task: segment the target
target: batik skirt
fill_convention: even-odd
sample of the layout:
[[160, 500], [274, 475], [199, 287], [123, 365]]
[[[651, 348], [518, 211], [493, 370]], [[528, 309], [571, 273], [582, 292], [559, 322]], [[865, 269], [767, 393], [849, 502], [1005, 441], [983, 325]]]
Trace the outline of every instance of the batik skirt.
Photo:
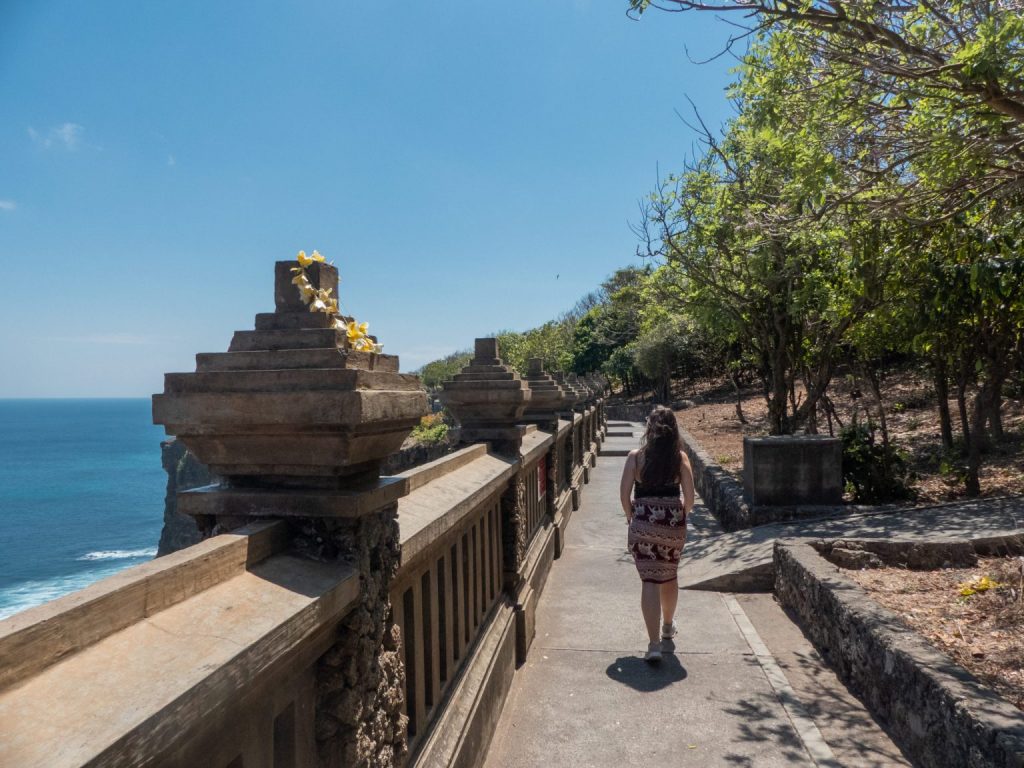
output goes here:
[[686, 515], [682, 501], [679, 497], [641, 497], [632, 501], [633, 516], [629, 526], [628, 545], [642, 581], [653, 583], [665, 583], [676, 579], [679, 560], [686, 540]]

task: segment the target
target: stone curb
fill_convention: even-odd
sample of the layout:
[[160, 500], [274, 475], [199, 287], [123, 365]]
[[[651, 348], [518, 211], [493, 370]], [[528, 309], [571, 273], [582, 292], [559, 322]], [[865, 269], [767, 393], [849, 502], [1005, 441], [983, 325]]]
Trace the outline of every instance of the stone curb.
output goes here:
[[874, 602], [861, 587], [842, 575], [840, 569], [823, 558], [809, 541], [776, 542], [774, 550], [775, 594], [784, 608], [795, 613], [811, 640], [840, 676], [885, 725], [890, 734], [913, 762], [926, 768], [958, 765], [975, 767], [1024, 768], [1024, 715], [898, 620], [897, 615]]

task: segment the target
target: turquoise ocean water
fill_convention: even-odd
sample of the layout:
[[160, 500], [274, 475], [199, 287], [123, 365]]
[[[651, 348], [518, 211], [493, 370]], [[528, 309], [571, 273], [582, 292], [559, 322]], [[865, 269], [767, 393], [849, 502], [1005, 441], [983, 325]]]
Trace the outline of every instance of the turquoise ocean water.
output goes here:
[[144, 562], [155, 555], [161, 527], [166, 478], [161, 466], [160, 442], [164, 437], [163, 429], [151, 424], [150, 399], [0, 400], [0, 618], [80, 588], [124, 568]]

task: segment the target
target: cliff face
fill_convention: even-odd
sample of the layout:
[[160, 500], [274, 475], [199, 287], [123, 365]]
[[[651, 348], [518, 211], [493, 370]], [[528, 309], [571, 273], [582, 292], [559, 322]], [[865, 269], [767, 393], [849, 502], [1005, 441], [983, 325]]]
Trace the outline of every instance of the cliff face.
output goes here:
[[177, 492], [217, 482], [217, 478], [176, 440], [171, 439], [161, 443], [162, 455], [162, 464], [168, 476], [167, 489], [165, 498], [164, 523], [159, 542], [157, 557], [182, 549], [200, 541], [202, 537], [193, 519], [176, 511]]

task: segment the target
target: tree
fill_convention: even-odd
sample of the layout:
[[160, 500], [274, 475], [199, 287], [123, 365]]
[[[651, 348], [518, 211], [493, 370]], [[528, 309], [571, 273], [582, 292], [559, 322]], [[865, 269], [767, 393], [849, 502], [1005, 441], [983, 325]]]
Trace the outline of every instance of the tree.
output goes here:
[[[851, 148], [862, 134], [870, 137], [873, 153], [852, 153], [845, 160], [865, 172], [861, 181], [871, 184], [873, 174], [883, 178], [896, 170], [905, 183], [887, 188], [887, 196], [876, 198], [877, 211], [907, 216], [912, 208], [941, 216], [969, 201], [963, 196], [994, 198], [1024, 182], [1024, 13], [1018, 0], [893, 0], [887, 3], [859, 0], [630, 0], [630, 9], [637, 14], [654, 7], [669, 11], [740, 12], [752, 25], [728, 41], [730, 45], [747, 36], [784, 30], [805, 54], [806, 65], [822, 80], [845, 81], [847, 106], [855, 105], [862, 115], [857, 123], [846, 123]], [[921, 207], [923, 200], [943, 205]], [[922, 183], [922, 173], [931, 176], [930, 183]]]
[[[814, 413], [831, 380], [839, 347], [852, 326], [879, 301], [886, 275], [875, 256], [880, 244], [878, 229], [834, 202], [847, 200], [853, 182], [840, 161], [841, 143], [833, 133], [836, 112], [845, 109], [843, 88], [817, 81], [793, 35], [778, 32], [758, 40], [740, 68], [740, 78], [731, 90], [738, 112], [718, 139], [705, 129], [706, 152], [681, 175], [669, 177], [645, 205], [641, 251], [663, 259], [678, 272], [695, 312], [716, 326], [719, 339], [741, 343], [756, 359], [765, 387], [771, 434], [788, 433], [804, 425], [814, 429]], [[803, 378], [805, 397], [796, 394], [797, 378]], [[803, 116], [799, 125], [785, 116], [798, 113]]]

